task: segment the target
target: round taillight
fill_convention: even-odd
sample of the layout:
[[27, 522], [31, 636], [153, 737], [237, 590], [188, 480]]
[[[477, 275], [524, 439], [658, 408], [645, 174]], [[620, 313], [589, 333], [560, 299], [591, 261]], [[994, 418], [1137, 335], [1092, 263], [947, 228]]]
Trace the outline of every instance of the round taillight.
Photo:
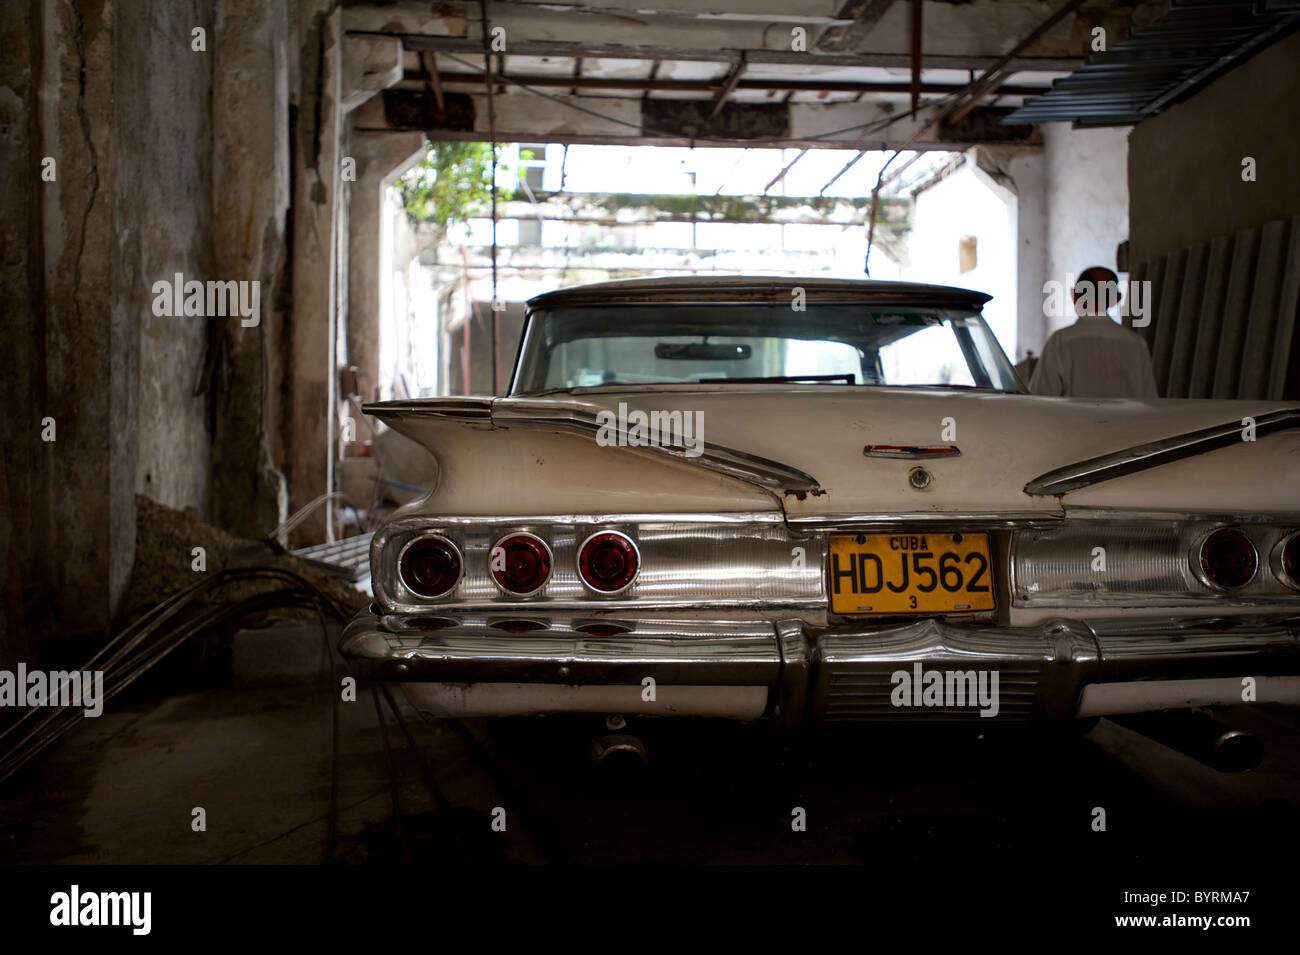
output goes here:
[[420, 597], [434, 598], [443, 596], [454, 587], [461, 574], [462, 563], [459, 551], [452, 542], [442, 537], [430, 536], [417, 538], [406, 545], [399, 557], [399, 572], [402, 582], [409, 591]]
[[1279, 561], [1283, 582], [1294, 589], [1300, 589], [1300, 532], [1295, 532], [1281, 542], [1279, 549]]
[[1258, 564], [1258, 554], [1254, 545], [1248, 537], [1238, 530], [1225, 528], [1212, 532], [1202, 543], [1199, 550], [1200, 569], [1207, 582], [1215, 586], [1232, 589], [1243, 587], [1254, 578]]
[[587, 539], [579, 550], [578, 569], [583, 582], [592, 589], [602, 593], [615, 593], [627, 587], [636, 576], [639, 566], [639, 556], [636, 546], [630, 538], [619, 532], [608, 531], [598, 533]]
[[492, 548], [489, 559], [492, 576], [501, 588], [514, 595], [527, 595], [538, 591], [546, 582], [551, 572], [552, 558], [550, 549], [542, 540], [530, 534], [515, 534], [502, 539]]

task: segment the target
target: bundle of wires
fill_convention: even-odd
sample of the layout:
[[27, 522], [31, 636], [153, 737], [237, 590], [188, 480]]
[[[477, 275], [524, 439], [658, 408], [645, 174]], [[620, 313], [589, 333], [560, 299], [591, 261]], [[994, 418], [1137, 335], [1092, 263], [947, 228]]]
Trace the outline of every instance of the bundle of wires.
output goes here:
[[[137, 618], [109, 641], [80, 668], [104, 673], [103, 703], [108, 701], [194, 636], [258, 612], [289, 607], [314, 609], [325, 633], [326, 617], [345, 622], [351, 615], [351, 610], [295, 573], [277, 568], [246, 568], [217, 572], [173, 595]], [[0, 733], [0, 781], [5, 779], [81, 722], [82, 711], [79, 705], [31, 707]], [[236, 584], [267, 584], [268, 588], [236, 599], [218, 599], [226, 588]]]

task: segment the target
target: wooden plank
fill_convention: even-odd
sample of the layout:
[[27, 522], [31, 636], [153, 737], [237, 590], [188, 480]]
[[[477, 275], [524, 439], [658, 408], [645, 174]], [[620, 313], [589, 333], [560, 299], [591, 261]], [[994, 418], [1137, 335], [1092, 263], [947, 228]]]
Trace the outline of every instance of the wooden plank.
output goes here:
[[1233, 236], [1223, 235], [1212, 240], [1205, 268], [1205, 279], [1199, 310], [1193, 355], [1186, 396], [1192, 398], [1210, 398], [1213, 392], [1213, 383], [1233, 246]]
[[1199, 243], [1190, 250], [1181, 288], [1172, 345], [1167, 389], [1164, 393], [1165, 397], [1188, 397], [1188, 391], [1206, 278], [1206, 263], [1210, 248], [1204, 243]]
[[1245, 323], [1237, 390], [1237, 397], [1244, 399], [1262, 399], [1266, 395], [1271, 364], [1269, 352], [1272, 347], [1274, 336], [1274, 323], [1281, 284], [1287, 221], [1279, 219], [1262, 226], [1250, 304]]
[[1241, 356], [1253, 282], [1255, 261], [1259, 242], [1259, 229], [1246, 229], [1236, 233], [1218, 345], [1212, 392], [1213, 398], [1235, 398], [1237, 393]]
[[713, 121], [721, 111], [728, 98], [734, 90], [746, 66], [743, 52], [739, 61], [734, 64], [725, 79], [721, 88], [717, 93], [712, 104], [708, 118]]
[[1288, 248], [1284, 262], [1283, 282], [1280, 289], [1276, 312], [1276, 322], [1271, 362], [1266, 393], [1268, 399], [1279, 400], [1285, 397], [1300, 398], [1300, 394], [1293, 393], [1288, 396], [1285, 389], [1289, 364], [1300, 368], [1300, 359], [1292, 351], [1292, 343], [1295, 338], [1295, 326], [1300, 317], [1300, 214], [1290, 219]]
[[1167, 256], [1161, 256], [1146, 265], [1145, 270], [1145, 279], [1150, 282], [1151, 294], [1146, 304], [1147, 311], [1145, 317], [1147, 321], [1147, 325], [1133, 329], [1141, 335], [1148, 346], [1149, 350], [1154, 351], [1155, 319], [1156, 310], [1162, 295], [1163, 281], [1167, 265]]
[[[1129, 275], [1129, 283], [1131, 287], [1143, 281], [1147, 276], [1150, 266], [1147, 260], [1134, 265]], [[1121, 311], [1121, 325], [1142, 334], [1141, 330], [1133, 328], [1133, 316], [1128, 311], [1133, 305], [1131, 294], [1128, 300], [1124, 302]], [[1145, 308], [1151, 304], [1148, 296], [1143, 296], [1142, 301]], [[1128, 295], [1127, 289], [1124, 294]]]
[[1162, 280], [1158, 307], [1153, 321], [1154, 331], [1154, 341], [1152, 349], [1152, 360], [1159, 393], [1165, 397], [1172, 397], [1167, 389], [1173, 344], [1178, 322], [1183, 277], [1188, 259], [1188, 250], [1179, 250], [1166, 258], [1166, 268]]

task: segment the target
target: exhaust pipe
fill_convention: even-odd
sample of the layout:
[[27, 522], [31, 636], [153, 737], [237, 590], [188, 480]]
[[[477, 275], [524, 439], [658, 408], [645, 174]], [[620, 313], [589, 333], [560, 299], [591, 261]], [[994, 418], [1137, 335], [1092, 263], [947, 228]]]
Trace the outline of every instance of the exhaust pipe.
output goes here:
[[629, 734], [607, 734], [596, 738], [593, 742], [592, 751], [593, 764], [605, 774], [634, 780], [648, 772], [649, 764], [648, 755], [640, 738]]
[[1240, 772], [1254, 769], [1263, 758], [1263, 745], [1259, 738], [1250, 733], [1234, 729], [1216, 721], [1205, 712], [1193, 710], [1172, 711], [1108, 716], [1110, 720], [1167, 746], [1221, 772]]

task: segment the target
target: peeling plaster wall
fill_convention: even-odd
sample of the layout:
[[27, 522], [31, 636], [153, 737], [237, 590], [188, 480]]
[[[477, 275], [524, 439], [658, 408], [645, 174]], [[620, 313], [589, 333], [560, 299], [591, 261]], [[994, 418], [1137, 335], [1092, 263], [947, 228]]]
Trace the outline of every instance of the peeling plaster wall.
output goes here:
[[[177, 509], [192, 507], [207, 517], [210, 436], [208, 406], [211, 382], [202, 379], [209, 343], [222, 319], [154, 316], [152, 287], [159, 279], [174, 282], [176, 273], [201, 281], [223, 277], [213, 274], [212, 235], [212, 12], [210, 0], [182, 0], [166, 4], [121, 3], [118, 15], [119, 40], [113, 80], [116, 85], [114, 156], [119, 184], [114, 193], [114, 321], [128, 335], [134, 325], [139, 336], [136, 405], [137, 448], [133, 490]], [[206, 29], [208, 52], [191, 51], [190, 36], [195, 26]]]
[[49, 0], [40, 4], [40, 22], [31, 24], [40, 47], [41, 81], [37, 102], [39, 155], [53, 157], [58, 177], [53, 181], [19, 178], [14, 187], [40, 190], [39, 232], [43, 267], [36, 280], [44, 311], [33, 319], [44, 363], [44, 380], [36, 382], [35, 403], [55, 421], [58, 440], [40, 445], [46, 485], [34, 488], [32, 506], [45, 510], [43, 533], [33, 541], [49, 573], [36, 580], [49, 586], [29, 620], [42, 629], [48, 625], [71, 630], [93, 630], [105, 624], [108, 609], [124, 589], [133, 553], [133, 537], [115, 534], [123, 524], [111, 521], [115, 508], [124, 504], [131, 515], [128, 483], [110, 483], [111, 465], [131, 453], [132, 421], [114, 416], [114, 400], [122, 400], [128, 386], [131, 337], [115, 326], [111, 315], [114, 164], [112, 137], [114, 6], [109, 3], [57, 3]]
[[[339, 263], [337, 231], [339, 225], [341, 62], [341, 8], [325, 0], [303, 0], [296, 9], [300, 77], [289, 92], [295, 111], [291, 224], [292, 234], [292, 309], [285, 361], [287, 416], [284, 437], [290, 486], [290, 508], [297, 511], [333, 488], [337, 431], [336, 398], [336, 358], [339, 276], [346, 275], [346, 262]], [[327, 540], [334, 507], [329, 501], [309, 514], [293, 534], [295, 545]]]
[[380, 233], [384, 220], [382, 213], [385, 189], [415, 161], [423, 155], [424, 136], [418, 133], [372, 134], [351, 130], [349, 155], [356, 160], [356, 181], [348, 184], [346, 204], [349, 224], [347, 333], [346, 337], [347, 363], [358, 368], [363, 381], [364, 398], [371, 401], [378, 392], [381, 377], [379, 360], [380, 345], [382, 269]]
[[36, 98], [41, 66], [38, 19], [40, 10], [28, 3], [0, 4], [0, 160], [0, 277], [5, 293], [0, 309], [6, 341], [7, 368], [0, 378], [0, 396], [6, 409], [0, 420], [0, 518], [0, 667], [9, 670], [30, 654], [34, 610], [46, 603], [46, 591], [40, 584], [50, 573], [51, 553], [44, 543], [48, 535], [48, 455], [40, 438], [40, 420], [45, 415], [42, 268], [42, 248], [39, 221], [42, 192], [32, 184], [40, 181], [40, 129], [37, 121]]
[[[285, 267], [285, 216], [288, 200], [287, 0], [180, 0], [160, 5], [121, 0], [33, 0], [0, 9], [0, 158], [5, 174], [0, 182], [0, 275], [6, 286], [4, 314], [11, 366], [0, 380], [6, 408], [0, 456], [0, 539], [4, 618], [0, 636], [0, 666], [38, 658], [46, 636], [107, 631], [127, 585], [135, 557], [135, 493], [209, 516], [218, 489], [246, 514], [275, 516], [278, 490], [260, 429], [277, 378], [263, 366], [260, 338], [231, 339], [239, 318], [155, 317], [153, 284], [160, 280], [258, 279], [273, 286]], [[212, 423], [252, 421], [249, 440], [228, 442], [223, 459], [213, 458]], [[214, 84], [217, 7], [239, 27], [228, 32], [219, 81]], [[229, 478], [268, 473], [269, 479], [242, 488]], [[274, 287], [263, 289], [262, 320], [273, 311]], [[206, 51], [192, 50], [192, 30], [206, 30]], [[40, 439], [45, 417], [54, 419], [56, 441]], [[54, 159], [56, 177], [42, 180], [43, 157]]]
[[279, 367], [278, 341], [288, 322], [284, 304], [287, 262], [286, 235], [290, 185], [289, 161], [288, 0], [220, 0], [216, 7], [213, 55], [213, 174], [211, 186], [214, 271], [224, 280], [261, 282], [259, 324], [250, 328], [235, 320], [220, 322], [218, 343], [229, 360], [228, 371], [212, 384], [216, 408], [212, 455], [211, 518], [231, 533], [256, 539], [270, 532], [287, 517], [287, 487], [271, 436], [278, 429], [283, 374]]
[[[1129, 128], [1122, 127], [1075, 131], [1066, 123], [1043, 124], [1046, 162], [1046, 199], [1048, 221], [1046, 274], [1042, 281], [1051, 279], [1064, 282], [1068, 273], [1077, 276], [1084, 269], [1095, 264], [1115, 269], [1117, 245], [1129, 237], [1129, 193], [1127, 175]], [[1046, 334], [1074, 323], [1074, 315], [1045, 317]], [[1126, 279], [1128, 273], [1120, 273], [1120, 280]]]

